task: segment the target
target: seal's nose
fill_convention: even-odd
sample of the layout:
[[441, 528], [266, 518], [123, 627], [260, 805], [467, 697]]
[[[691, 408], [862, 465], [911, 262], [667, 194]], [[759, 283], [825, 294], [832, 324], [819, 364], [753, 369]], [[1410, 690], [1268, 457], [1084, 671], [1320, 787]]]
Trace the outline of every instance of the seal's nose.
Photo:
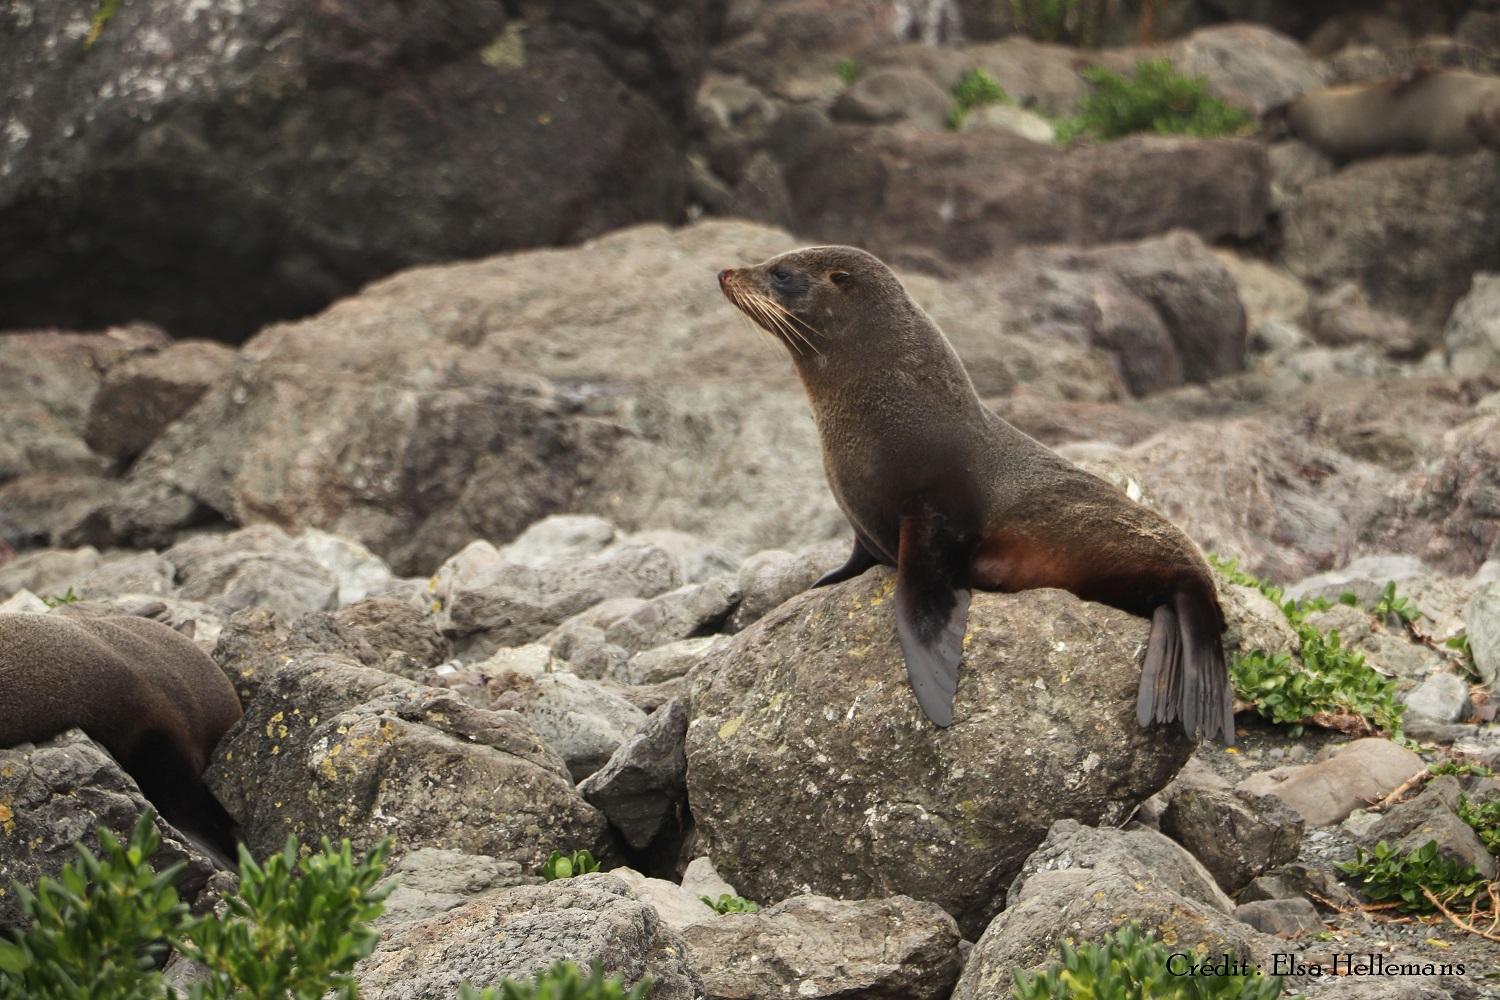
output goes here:
[[722, 269], [718, 275], [718, 280], [722, 290], [725, 286], [728, 278], [733, 271], [730, 269]]

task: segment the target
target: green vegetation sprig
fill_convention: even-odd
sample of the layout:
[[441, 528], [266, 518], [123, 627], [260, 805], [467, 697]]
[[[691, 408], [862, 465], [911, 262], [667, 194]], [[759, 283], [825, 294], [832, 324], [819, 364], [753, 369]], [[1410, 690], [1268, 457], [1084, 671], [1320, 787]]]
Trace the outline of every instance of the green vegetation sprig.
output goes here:
[[1445, 904], [1466, 903], [1478, 897], [1487, 884], [1473, 866], [1462, 864], [1439, 853], [1436, 841], [1429, 841], [1418, 849], [1402, 853], [1386, 841], [1380, 841], [1371, 852], [1359, 847], [1352, 861], [1335, 863], [1335, 867], [1352, 881], [1369, 900], [1376, 902], [1398, 902], [1397, 909], [1405, 913], [1422, 914], [1434, 912], [1435, 908], [1422, 892], [1424, 887]]
[[699, 896], [700, 900], [712, 908], [720, 915], [731, 913], [752, 913], [759, 912], [760, 908], [759, 904], [739, 896], [727, 894], [721, 894], [716, 900], [707, 895]]
[[599, 962], [592, 963], [590, 973], [586, 979], [578, 966], [567, 962], [559, 962], [530, 982], [520, 982], [507, 978], [500, 985], [478, 990], [465, 984], [460, 990], [460, 1000], [647, 1000], [654, 986], [649, 976], [627, 992], [620, 977], [604, 978]]
[[1495, 795], [1480, 801], [1472, 800], [1462, 794], [1459, 799], [1457, 813], [1462, 820], [1472, 828], [1491, 853], [1500, 855], [1500, 795]]
[[554, 850], [543, 864], [542, 875], [545, 881], [551, 881], [570, 878], [576, 876], [600, 871], [599, 864], [589, 850], [581, 850], [568, 854]]
[[72, 586], [69, 586], [63, 594], [55, 594], [41, 598], [43, 602], [48, 608], [56, 608], [65, 605], [77, 603], [81, 601], [81, 597], [77, 594]]
[[1306, 620], [1311, 613], [1331, 606], [1325, 598], [1302, 601], [1287, 599], [1283, 590], [1238, 569], [1236, 562], [1210, 557], [1212, 564], [1232, 583], [1256, 589], [1276, 604], [1298, 637], [1298, 662], [1285, 652], [1272, 653], [1259, 648], [1234, 655], [1230, 667], [1237, 697], [1251, 704], [1264, 719], [1291, 726], [1293, 735], [1300, 735], [1303, 725], [1311, 723], [1353, 731], [1382, 730], [1399, 739], [1404, 706], [1396, 701], [1396, 683], [1370, 668], [1362, 654], [1344, 645], [1336, 629], [1323, 633]]
[[1009, 96], [992, 75], [981, 69], [974, 69], [963, 75], [952, 89], [954, 101], [947, 118], [947, 126], [956, 131], [961, 125], [966, 115], [975, 108], [993, 104], [1013, 104]]
[[1186, 960], [1131, 923], [1098, 942], [1074, 946], [1064, 942], [1059, 945], [1060, 959], [1040, 973], [1028, 974], [1019, 969], [1013, 970], [1013, 997], [1018, 1000], [1246, 1000], [1276, 1000], [1282, 992], [1282, 979], [1251, 972], [1200, 975], [1188, 971], [1188, 967], [1210, 964], [1202, 954]]
[[302, 858], [295, 842], [262, 865], [256, 863], [242, 847], [240, 891], [225, 898], [224, 917], [192, 918], [173, 885], [182, 864], [154, 874], [147, 862], [160, 846], [153, 815], [148, 811], [136, 824], [128, 844], [123, 845], [106, 829], [99, 830], [102, 858], [79, 844], [77, 861], [65, 865], [58, 879], [42, 879], [34, 892], [18, 886], [18, 899], [32, 926], [0, 942], [0, 1000], [155, 1000], [177, 996], [163, 982], [156, 965], [169, 947], [207, 966], [209, 979], [191, 987], [192, 1000], [318, 1000], [331, 991], [344, 999], [356, 996], [350, 970], [375, 947], [376, 935], [368, 923], [381, 913], [385, 891], [376, 888], [390, 844], [382, 842], [364, 862], [354, 862], [347, 840], [334, 850], [324, 839], [322, 850]]
[[852, 58], [843, 58], [836, 66], [836, 72], [842, 82], [847, 86], [851, 86], [859, 80], [864, 74], [864, 66], [859, 60]]
[[1209, 137], [1234, 135], [1245, 131], [1254, 123], [1249, 113], [1208, 94], [1205, 78], [1180, 75], [1166, 58], [1138, 61], [1130, 78], [1099, 67], [1086, 68], [1082, 74], [1094, 87], [1081, 103], [1078, 115], [1057, 122], [1058, 141], [1066, 143], [1078, 138], [1109, 140], [1136, 133]]

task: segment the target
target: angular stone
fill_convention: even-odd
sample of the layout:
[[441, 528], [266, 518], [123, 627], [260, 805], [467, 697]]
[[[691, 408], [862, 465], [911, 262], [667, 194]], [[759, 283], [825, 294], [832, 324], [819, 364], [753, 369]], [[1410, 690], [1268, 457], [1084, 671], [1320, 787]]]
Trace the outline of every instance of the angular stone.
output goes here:
[[1309, 827], [1323, 826], [1338, 822], [1355, 809], [1379, 800], [1425, 767], [1421, 757], [1387, 739], [1372, 737], [1358, 740], [1338, 748], [1322, 760], [1307, 765], [1283, 768], [1255, 775], [1240, 784], [1239, 788], [1254, 795], [1273, 795], [1299, 814]]
[[1311, 902], [1301, 896], [1293, 898], [1255, 901], [1240, 904], [1235, 909], [1236, 918], [1262, 932], [1280, 937], [1297, 937], [1321, 932], [1325, 926], [1316, 909]]
[[579, 794], [600, 810], [631, 847], [643, 851], [686, 803], [686, 759], [684, 747], [688, 723], [688, 708], [683, 701], [674, 699], [655, 711], [636, 734], [619, 746], [607, 763], [580, 783]]

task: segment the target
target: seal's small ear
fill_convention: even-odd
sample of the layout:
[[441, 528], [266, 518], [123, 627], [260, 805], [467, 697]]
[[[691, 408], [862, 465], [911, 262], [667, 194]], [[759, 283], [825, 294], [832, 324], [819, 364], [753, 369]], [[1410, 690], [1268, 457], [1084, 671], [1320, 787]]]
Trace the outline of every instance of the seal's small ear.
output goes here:
[[849, 271], [834, 271], [829, 274], [829, 279], [836, 285], [844, 285], [850, 277]]

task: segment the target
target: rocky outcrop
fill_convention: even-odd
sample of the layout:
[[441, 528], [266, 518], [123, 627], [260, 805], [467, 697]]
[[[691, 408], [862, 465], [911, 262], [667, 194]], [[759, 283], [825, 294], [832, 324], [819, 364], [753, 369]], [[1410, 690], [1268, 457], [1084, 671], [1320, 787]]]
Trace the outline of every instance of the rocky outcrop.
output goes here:
[[689, 802], [716, 867], [751, 898], [776, 900], [802, 887], [848, 899], [906, 894], [941, 904], [972, 934], [995, 912], [1001, 888], [1056, 818], [1084, 817], [1090, 822], [1118, 822], [1169, 780], [1191, 748], [1175, 727], [1145, 731], [1135, 723], [1137, 656], [1147, 636], [1146, 622], [1054, 590], [1011, 596], [975, 594], [952, 729], [938, 730], [924, 719], [910, 691], [891, 613], [895, 580], [888, 571], [873, 571], [852, 582], [796, 597], [738, 636], [696, 669], [687, 746]]
[[702, 995], [702, 984], [680, 935], [664, 924], [650, 905], [641, 901], [620, 881], [607, 874], [591, 874], [538, 886], [523, 886], [474, 900], [435, 917], [400, 924], [382, 937], [374, 953], [354, 969], [361, 996], [373, 1000], [451, 1000], [457, 983], [468, 982], [477, 986], [497, 984], [506, 976], [523, 982], [547, 969], [562, 956], [584, 967], [598, 961], [606, 976], [618, 976], [630, 987], [649, 976], [653, 981], [652, 1000], [695, 1000]]
[[729, 914], [685, 927], [684, 937], [703, 975], [707, 1000], [775, 1000], [784, 996], [831, 999], [856, 996], [873, 1000], [946, 1000], [960, 970], [959, 933], [952, 917], [937, 906], [903, 897], [847, 902], [811, 895], [795, 897], [753, 914]]
[[88, 10], [42, 4], [14, 8], [6, 18], [7, 54], [0, 81], [0, 230], [6, 234], [0, 270], [0, 326], [58, 322], [89, 327], [124, 318], [151, 318], [177, 333], [240, 340], [268, 320], [308, 313], [369, 280], [410, 264], [478, 256], [508, 248], [572, 242], [633, 221], [675, 219], [685, 206], [687, 108], [702, 58], [703, 3], [643, 2], [623, 11], [597, 3], [516, 13], [480, 0], [409, 11], [391, 2], [351, 11], [288, 1], [209, 9], [154, 0], [121, 8], [91, 30]]
[[442, 847], [514, 861], [533, 872], [559, 844], [607, 855], [609, 844], [603, 816], [578, 796], [561, 760], [517, 714], [476, 709], [450, 694], [327, 654], [299, 654], [264, 680], [241, 721], [219, 746], [206, 780], [243, 827], [247, 842], [256, 852], [279, 851], [289, 833], [308, 843], [327, 831], [338, 831], [365, 852], [385, 836], [394, 836], [399, 854], [423, 847]]

